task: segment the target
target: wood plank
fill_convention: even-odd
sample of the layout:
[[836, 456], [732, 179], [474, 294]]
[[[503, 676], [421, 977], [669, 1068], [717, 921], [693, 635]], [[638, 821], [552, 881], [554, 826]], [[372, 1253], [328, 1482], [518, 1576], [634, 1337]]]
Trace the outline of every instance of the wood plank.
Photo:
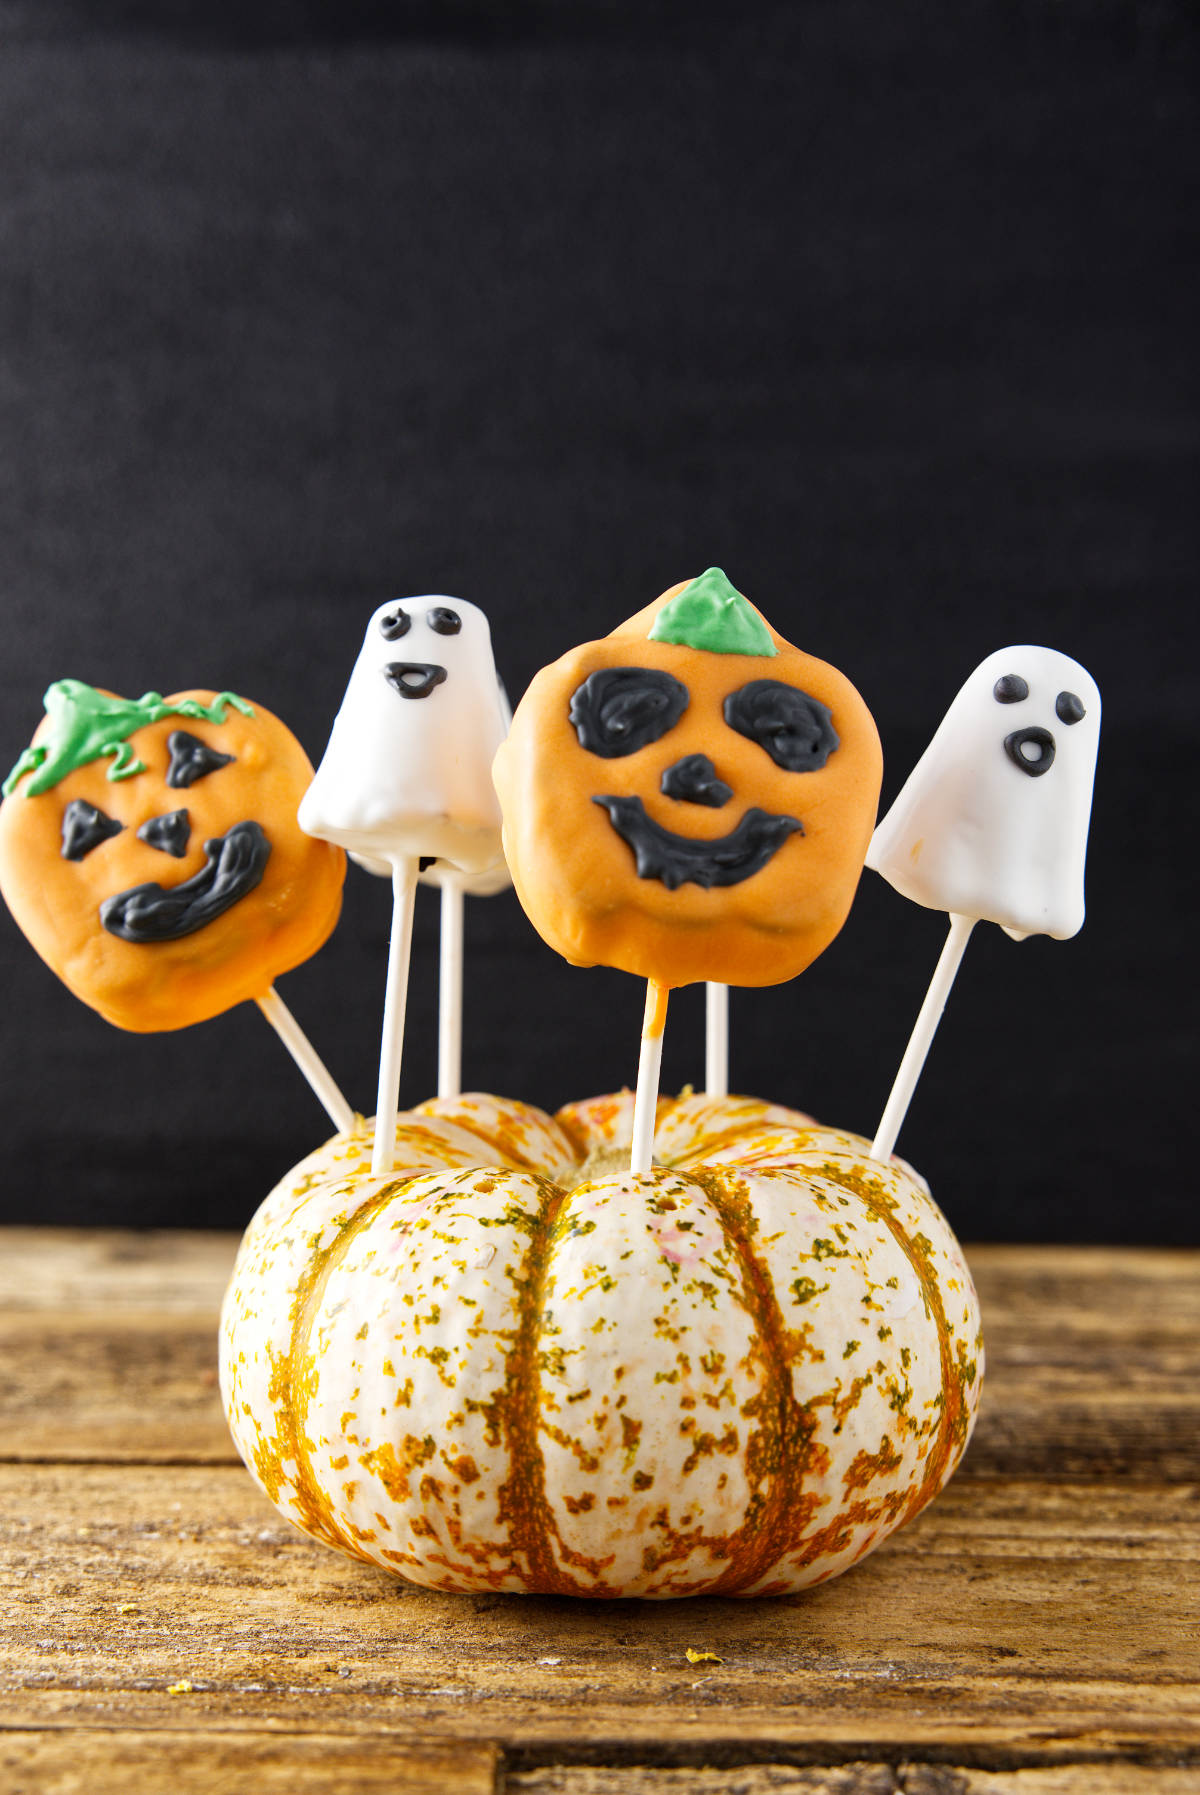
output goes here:
[[124, 1315], [131, 1311], [177, 1312], [193, 1316], [215, 1317], [233, 1264], [238, 1238], [231, 1234], [196, 1231], [7, 1227], [2, 1230], [3, 1252], [0, 1256], [0, 1308], [7, 1312], [111, 1312]]
[[231, 1463], [237, 1461], [218, 1395], [216, 1323], [207, 1310], [195, 1316], [147, 1308], [122, 1313], [82, 1308], [62, 1313], [37, 1308], [25, 1314], [0, 1313], [0, 1362], [6, 1370], [0, 1393], [0, 1459], [11, 1461], [54, 1461]]
[[505, 1795], [903, 1795], [897, 1772], [887, 1765], [860, 1763], [827, 1767], [804, 1767], [775, 1763], [718, 1768], [663, 1769], [643, 1766], [564, 1766], [508, 1774], [505, 1783]]
[[485, 1744], [444, 1741], [422, 1744], [311, 1733], [288, 1738], [245, 1733], [137, 1732], [105, 1729], [94, 1731], [75, 1729], [26, 1734], [0, 1733], [0, 1786], [10, 1795], [151, 1795], [167, 1790], [179, 1795], [327, 1795], [377, 1791], [392, 1795], [495, 1795], [499, 1753]]
[[[237, 1469], [221, 1467], [9, 1466], [0, 1468], [4, 1600], [0, 1612], [0, 1680], [7, 1726], [306, 1731], [487, 1740], [541, 1762], [704, 1762], [708, 1751], [893, 1761], [945, 1757], [981, 1767], [1128, 1758], [1200, 1763], [1200, 1670], [1193, 1641], [1200, 1622], [1200, 1505], [1194, 1491], [1151, 1485], [959, 1481], [920, 1519], [846, 1577], [797, 1597], [767, 1602], [587, 1603], [558, 1599], [446, 1596], [416, 1589], [309, 1544], [283, 1524]], [[687, 1648], [717, 1652], [720, 1665], [690, 1664]]]
[[[8, 1373], [0, 1390], [0, 1460], [234, 1463], [216, 1388], [216, 1315], [236, 1245], [231, 1236], [7, 1229], [0, 1259], [0, 1359]], [[971, 1257], [983, 1303], [988, 1362], [980, 1421], [960, 1477], [1200, 1479], [1200, 1254], [1083, 1248], [974, 1248]]]
[[663, 1769], [640, 1766], [613, 1767], [567, 1766], [508, 1774], [504, 1795], [1196, 1795], [1197, 1777], [1194, 1769], [1087, 1763], [1042, 1769], [992, 1772], [949, 1764], [854, 1764], [824, 1767], [801, 1767], [779, 1763], [703, 1769]]

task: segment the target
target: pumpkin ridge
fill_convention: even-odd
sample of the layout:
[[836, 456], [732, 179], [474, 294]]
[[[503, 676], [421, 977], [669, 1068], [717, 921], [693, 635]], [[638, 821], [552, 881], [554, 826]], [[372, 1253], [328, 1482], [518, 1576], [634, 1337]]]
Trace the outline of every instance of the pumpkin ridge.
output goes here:
[[[511, 1124], [502, 1121], [495, 1127], [485, 1127], [456, 1112], [452, 1119], [453, 1125], [480, 1142], [492, 1156], [482, 1163], [485, 1167], [494, 1165], [497, 1156], [508, 1163], [506, 1169], [515, 1169], [531, 1173], [543, 1179], [549, 1175], [531, 1156], [513, 1145]], [[409, 1113], [449, 1120], [433, 1107], [440, 1099], [431, 1099]], [[554, 1118], [545, 1112], [535, 1111], [539, 1121], [553, 1124]]]
[[329, 1279], [358, 1236], [412, 1178], [392, 1179], [353, 1212], [326, 1247], [316, 1249], [297, 1286], [293, 1307], [293, 1330], [285, 1362], [279, 1409], [286, 1425], [281, 1429], [297, 1467], [296, 1488], [303, 1529], [365, 1561], [375, 1562], [334, 1519], [333, 1506], [312, 1469], [305, 1425], [314, 1383], [315, 1366], [311, 1349], [311, 1331]]
[[568, 1194], [550, 1180], [533, 1172], [526, 1174], [540, 1187], [544, 1201], [541, 1214], [531, 1227], [521, 1272], [517, 1331], [505, 1365], [505, 1387], [500, 1406], [508, 1450], [509, 1474], [497, 1492], [498, 1515], [508, 1528], [514, 1558], [523, 1553], [527, 1564], [526, 1583], [540, 1594], [596, 1595], [606, 1592], [584, 1587], [557, 1561], [551, 1542], [555, 1539], [564, 1558], [599, 1574], [602, 1565], [572, 1550], [563, 1542], [547, 1496], [545, 1459], [539, 1439], [541, 1396], [540, 1358], [545, 1290], [556, 1231]]
[[742, 1276], [741, 1301], [756, 1325], [766, 1367], [763, 1408], [773, 1411], [771, 1422], [759, 1428], [759, 1441], [766, 1433], [769, 1443], [763, 1456], [771, 1480], [761, 1507], [751, 1505], [739, 1528], [727, 1538], [730, 1561], [725, 1571], [700, 1593], [742, 1595], [780, 1560], [797, 1525], [804, 1526], [815, 1513], [821, 1498], [803, 1492], [804, 1477], [813, 1462], [828, 1454], [813, 1440], [817, 1428], [807, 1405], [797, 1402], [793, 1389], [787, 1327], [769, 1274], [755, 1253], [753, 1241], [758, 1225], [746, 1181], [722, 1168], [690, 1167], [688, 1174], [709, 1194], [735, 1251]]
[[968, 1409], [963, 1390], [980, 1375], [980, 1368], [951, 1351], [951, 1326], [947, 1316], [939, 1281], [931, 1262], [932, 1248], [924, 1235], [910, 1236], [895, 1214], [895, 1200], [886, 1195], [881, 1179], [825, 1164], [821, 1174], [858, 1197], [870, 1213], [886, 1226], [910, 1263], [937, 1332], [942, 1373], [942, 1406], [936, 1439], [927, 1456], [924, 1476], [909, 1498], [902, 1517], [894, 1526], [906, 1524], [931, 1501], [946, 1481], [949, 1462], [959, 1463], [973, 1426], [974, 1415]]

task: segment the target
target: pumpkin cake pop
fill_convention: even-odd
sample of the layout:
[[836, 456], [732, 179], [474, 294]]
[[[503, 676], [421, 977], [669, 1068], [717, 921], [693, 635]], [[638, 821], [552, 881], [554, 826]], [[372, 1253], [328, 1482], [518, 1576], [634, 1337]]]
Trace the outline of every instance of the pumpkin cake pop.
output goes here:
[[882, 768], [879, 738], [868, 709], [845, 675], [783, 639], [717, 568], [675, 586], [604, 638], [576, 648], [534, 677], [493, 767], [504, 816], [505, 849], [519, 898], [540, 934], [572, 964], [618, 967], [669, 988], [702, 980], [749, 986], [780, 983], [803, 971], [841, 930], [856, 888], [875, 818]]
[[602, 640], [584, 644], [535, 676], [493, 767], [504, 816], [505, 849], [519, 899], [544, 939], [574, 965], [606, 964], [648, 980], [631, 1149], [633, 1171], [649, 1168], [668, 991], [689, 982], [768, 986], [802, 972], [841, 930], [856, 888], [875, 815], [883, 765], [878, 736], [867, 708], [844, 674], [787, 643], [717, 567], [678, 585]]
[[247, 999], [259, 1002], [337, 1123], [352, 1113], [272, 988], [274, 979], [317, 952], [338, 920], [345, 866], [341, 850], [312, 840], [297, 826], [296, 809], [312, 768], [297, 738], [272, 713], [227, 691], [189, 690], [165, 697], [154, 691], [130, 701], [71, 678], [52, 683], [45, 696], [45, 717], [4, 783], [0, 819], [0, 888], [14, 918], [39, 955], [76, 996], [118, 1027], [137, 1032], [174, 1030], [204, 1021]]

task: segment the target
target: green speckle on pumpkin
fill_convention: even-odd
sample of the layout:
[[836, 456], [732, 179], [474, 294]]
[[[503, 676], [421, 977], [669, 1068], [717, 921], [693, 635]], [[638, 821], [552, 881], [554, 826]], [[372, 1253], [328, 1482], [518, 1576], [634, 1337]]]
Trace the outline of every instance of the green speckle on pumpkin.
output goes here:
[[817, 1295], [829, 1289], [828, 1285], [819, 1285], [810, 1277], [799, 1277], [792, 1281], [790, 1288], [795, 1302], [801, 1304], [809, 1302]]

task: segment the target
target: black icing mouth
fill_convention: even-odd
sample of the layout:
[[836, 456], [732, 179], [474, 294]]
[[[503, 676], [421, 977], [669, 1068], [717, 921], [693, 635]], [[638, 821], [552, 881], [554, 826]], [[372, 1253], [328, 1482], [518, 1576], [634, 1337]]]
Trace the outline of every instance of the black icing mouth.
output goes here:
[[606, 809], [613, 828], [633, 851], [638, 877], [659, 879], [669, 891], [689, 882], [708, 889], [738, 884], [762, 869], [792, 833], [804, 833], [801, 820], [785, 815], [774, 815], [756, 807], [748, 808], [733, 831], [714, 839], [698, 839], [670, 832], [649, 817], [639, 797], [595, 796], [592, 801]]
[[258, 822], [244, 821], [231, 828], [224, 837], [209, 840], [203, 845], [208, 865], [188, 880], [170, 889], [156, 883], [144, 883], [103, 900], [99, 913], [105, 930], [136, 945], [172, 941], [203, 929], [260, 884], [272, 845]]
[[1049, 770], [1055, 758], [1056, 746], [1054, 736], [1041, 726], [1028, 726], [1007, 736], [1004, 741], [1004, 748], [1010, 759], [1022, 772], [1032, 777], [1040, 777]]
[[427, 663], [391, 662], [384, 667], [383, 672], [389, 684], [403, 697], [410, 699], [426, 698], [441, 683], [447, 679], [447, 670], [442, 665]]

